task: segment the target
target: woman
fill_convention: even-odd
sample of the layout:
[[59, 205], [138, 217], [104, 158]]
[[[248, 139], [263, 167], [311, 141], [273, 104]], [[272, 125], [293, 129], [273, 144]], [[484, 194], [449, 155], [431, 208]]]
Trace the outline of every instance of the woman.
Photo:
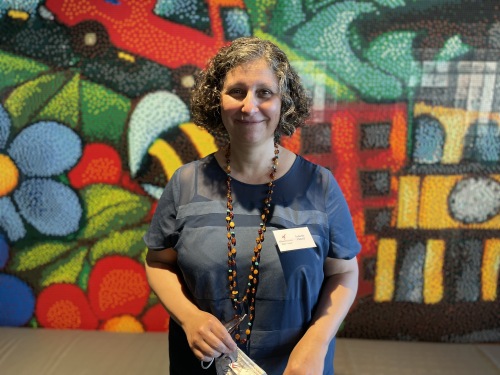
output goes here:
[[[275, 44], [253, 37], [236, 39], [230, 46], [222, 48], [199, 76], [192, 95], [191, 108], [193, 121], [218, 137], [229, 141], [216, 152], [203, 159], [182, 166], [169, 181], [144, 239], [148, 247], [146, 267], [149, 283], [171, 315], [169, 339], [171, 374], [209, 374], [215, 366], [203, 371], [199, 363], [234, 351], [238, 346], [269, 374], [333, 374], [334, 336], [355, 298], [358, 278], [356, 256], [360, 249], [345, 200], [331, 173], [325, 168], [315, 165], [279, 145], [281, 135], [291, 135], [297, 127], [302, 126], [310, 111], [309, 102], [298, 76], [292, 68], [285, 54]], [[246, 313], [247, 317], [233, 335], [227, 332], [223, 323]], [[296, 250], [286, 251], [286, 240], [293, 237]], [[302, 247], [300, 240], [315, 241]]]

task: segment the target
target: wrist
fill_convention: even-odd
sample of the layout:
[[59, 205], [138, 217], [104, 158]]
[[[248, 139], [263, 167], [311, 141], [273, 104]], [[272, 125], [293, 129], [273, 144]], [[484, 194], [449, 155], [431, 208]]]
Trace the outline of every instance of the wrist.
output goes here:
[[325, 331], [313, 326], [311, 326], [306, 332], [302, 338], [302, 340], [312, 342], [318, 349], [322, 349], [327, 350], [330, 343], [334, 336], [334, 335], [325, 334]]

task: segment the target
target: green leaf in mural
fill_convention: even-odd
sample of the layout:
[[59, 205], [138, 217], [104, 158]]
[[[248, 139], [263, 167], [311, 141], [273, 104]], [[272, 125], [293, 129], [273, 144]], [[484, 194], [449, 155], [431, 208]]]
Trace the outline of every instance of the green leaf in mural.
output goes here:
[[405, 6], [405, 0], [373, 0], [380, 5], [391, 8], [395, 8]]
[[300, 54], [297, 50], [292, 48], [271, 35], [258, 30], [254, 34], [254, 35], [273, 42], [285, 52], [289, 58], [292, 65], [297, 72], [301, 77], [306, 88], [313, 92], [311, 85], [321, 82], [329, 96], [337, 100], [347, 102], [358, 100], [357, 94], [344, 84], [335, 79], [327, 69], [326, 65], [321, 61], [317, 61], [311, 60]]
[[270, 24], [270, 19], [274, 9], [276, 6], [277, 0], [245, 0], [246, 9], [249, 15], [253, 30], [263, 29]]
[[14, 86], [26, 81], [34, 78], [39, 74], [49, 69], [48, 66], [26, 58], [13, 55], [3, 51], [0, 51], [0, 92], [5, 88]]
[[141, 264], [145, 264], [146, 260], [147, 252], [148, 252], [148, 248], [146, 247], [144, 247], [138, 259]]
[[26, 82], [15, 88], [5, 101], [5, 107], [12, 117], [12, 125], [15, 130], [19, 130], [31, 122], [53, 96], [72, 78], [74, 73], [67, 71], [43, 75], [33, 80]]
[[350, 24], [363, 14], [376, 12], [376, 8], [371, 4], [363, 2], [346, 1], [337, 3], [322, 9], [319, 13], [298, 29], [293, 38], [293, 45], [315, 59], [326, 62], [328, 68], [334, 75], [359, 92], [361, 96], [369, 100], [392, 100], [401, 99], [403, 92], [402, 84], [394, 77], [385, 73], [358, 57], [350, 46], [348, 37]]
[[150, 307], [160, 302], [159, 299], [154, 291], [151, 291], [151, 292], [148, 298], [147, 307]]
[[9, 269], [19, 272], [32, 270], [39, 267], [50, 263], [59, 257], [73, 249], [77, 246], [77, 242], [67, 242], [69, 243], [62, 242], [49, 241], [45, 242], [40, 242], [35, 244], [35, 245], [19, 249], [12, 253], [12, 257], [9, 264]]
[[272, 14], [272, 18], [269, 29], [271, 34], [276, 35], [282, 35], [287, 33], [287, 31], [305, 21], [306, 20], [306, 16], [302, 8], [301, 0], [291, 0], [285, 1], [278, 2]]
[[89, 255], [90, 261], [92, 265], [101, 258], [108, 255], [117, 254], [123, 255], [131, 257], [135, 257], [141, 254], [145, 248], [143, 237], [149, 225], [142, 225], [140, 227], [128, 230], [110, 232], [110, 235], [100, 240], [92, 247]]
[[[305, 0], [301, 0], [303, 1], [308, 12], [316, 13], [317, 12], [322, 8], [323, 8], [332, 4], [336, 2], [339, 2], [339, 0]], [[340, 0], [340, 1], [344, 1], [342, 0]]]
[[79, 122], [79, 110], [80, 104], [78, 88], [79, 88], [79, 83], [81, 79], [80, 74], [75, 74], [69, 82], [63, 86], [59, 92], [55, 94], [42, 109], [33, 121], [42, 120], [52, 120], [66, 125], [74, 129], [77, 129]]
[[366, 52], [366, 57], [373, 65], [386, 72], [398, 78], [404, 83], [406, 87], [417, 85], [421, 79], [422, 70], [419, 63], [414, 59], [413, 52], [413, 43], [417, 35], [417, 32], [405, 31], [399, 31], [386, 33], [374, 40]]
[[135, 194], [116, 186], [101, 184], [94, 184], [87, 187], [81, 191], [84, 206], [86, 210], [87, 223], [79, 235], [80, 239], [94, 239], [112, 231], [117, 231], [125, 227], [139, 223], [147, 214], [151, 207], [151, 201], [146, 197]]
[[87, 257], [83, 259], [82, 269], [78, 277], [77, 282], [78, 286], [83, 290], [87, 290], [90, 272], [92, 268], [92, 267], [89, 261], [88, 262], [88, 257]]
[[67, 256], [49, 265], [43, 270], [40, 282], [40, 287], [46, 287], [55, 283], [76, 283], [80, 274], [81, 273], [85, 257], [88, 251], [88, 247], [82, 246], [72, 252]]
[[129, 99], [110, 90], [103, 86], [88, 81], [82, 80], [80, 89], [82, 118], [82, 132], [86, 140], [90, 142], [98, 142], [103, 141], [107, 143], [110, 142], [115, 146], [119, 146], [121, 141], [131, 104]]
[[460, 36], [456, 34], [456, 36], [449, 38], [445, 43], [443, 47], [435, 57], [435, 61], [449, 61], [469, 52], [473, 49], [471, 47], [462, 41]]

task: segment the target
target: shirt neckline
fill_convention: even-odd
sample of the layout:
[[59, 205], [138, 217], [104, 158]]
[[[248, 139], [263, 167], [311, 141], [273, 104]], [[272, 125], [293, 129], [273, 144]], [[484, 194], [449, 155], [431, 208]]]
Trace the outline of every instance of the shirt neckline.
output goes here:
[[[299, 161], [303, 158], [299, 155], [295, 153], [295, 159], [293, 163], [287, 172], [282, 176], [275, 180], [275, 183], [280, 183], [286, 179], [291, 174], [294, 169], [298, 167]], [[210, 163], [215, 164], [217, 170], [221, 172], [224, 176], [227, 176], [226, 171], [220, 166], [215, 157], [215, 153], [213, 153], [208, 156], [211, 158]], [[232, 177], [232, 181], [238, 184], [246, 186], [263, 186], [267, 185], [267, 183], [257, 184], [251, 184], [243, 182], [240, 181]]]

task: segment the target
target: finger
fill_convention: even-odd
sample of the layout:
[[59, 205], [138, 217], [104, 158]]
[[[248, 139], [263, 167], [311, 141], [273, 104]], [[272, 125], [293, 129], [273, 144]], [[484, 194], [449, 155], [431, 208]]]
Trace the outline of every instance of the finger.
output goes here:
[[195, 357], [202, 361], [206, 362], [210, 362], [213, 358], [217, 358], [222, 355], [220, 352], [214, 351], [205, 352], [198, 350], [193, 350]]
[[[199, 335], [198, 335], [196, 339], [192, 341], [192, 347], [197, 349], [205, 355], [219, 356], [222, 353], [229, 353], [236, 350], [236, 345], [229, 334], [224, 331], [218, 334], [215, 333], [211, 331], [206, 331]], [[224, 336], [227, 335], [228, 337]]]
[[212, 347], [223, 353], [229, 353], [235, 351], [237, 348], [237, 346], [233, 339], [224, 326], [221, 324], [212, 328], [212, 332], [215, 339], [215, 341], [209, 341]]
[[220, 355], [224, 353], [228, 353], [232, 351], [231, 349], [226, 346], [226, 344], [213, 334], [209, 335], [205, 338], [205, 343], [208, 345], [210, 349], [206, 350], [205, 353], [209, 352], [208, 351], [208, 350], [212, 350], [211, 354], [212, 353], [214, 353], [214, 356], [217, 357], [217, 352]]
[[232, 352], [236, 350], [237, 349], [237, 345], [235, 341], [233, 339], [230, 334], [226, 331], [224, 336], [221, 340], [225, 347], [228, 348], [229, 352]]
[[218, 357], [223, 353], [214, 348], [206, 342], [199, 342], [196, 346], [192, 348], [193, 352], [198, 359], [203, 360], [207, 360], [207, 358], [211, 359], [212, 358], [216, 358]]

